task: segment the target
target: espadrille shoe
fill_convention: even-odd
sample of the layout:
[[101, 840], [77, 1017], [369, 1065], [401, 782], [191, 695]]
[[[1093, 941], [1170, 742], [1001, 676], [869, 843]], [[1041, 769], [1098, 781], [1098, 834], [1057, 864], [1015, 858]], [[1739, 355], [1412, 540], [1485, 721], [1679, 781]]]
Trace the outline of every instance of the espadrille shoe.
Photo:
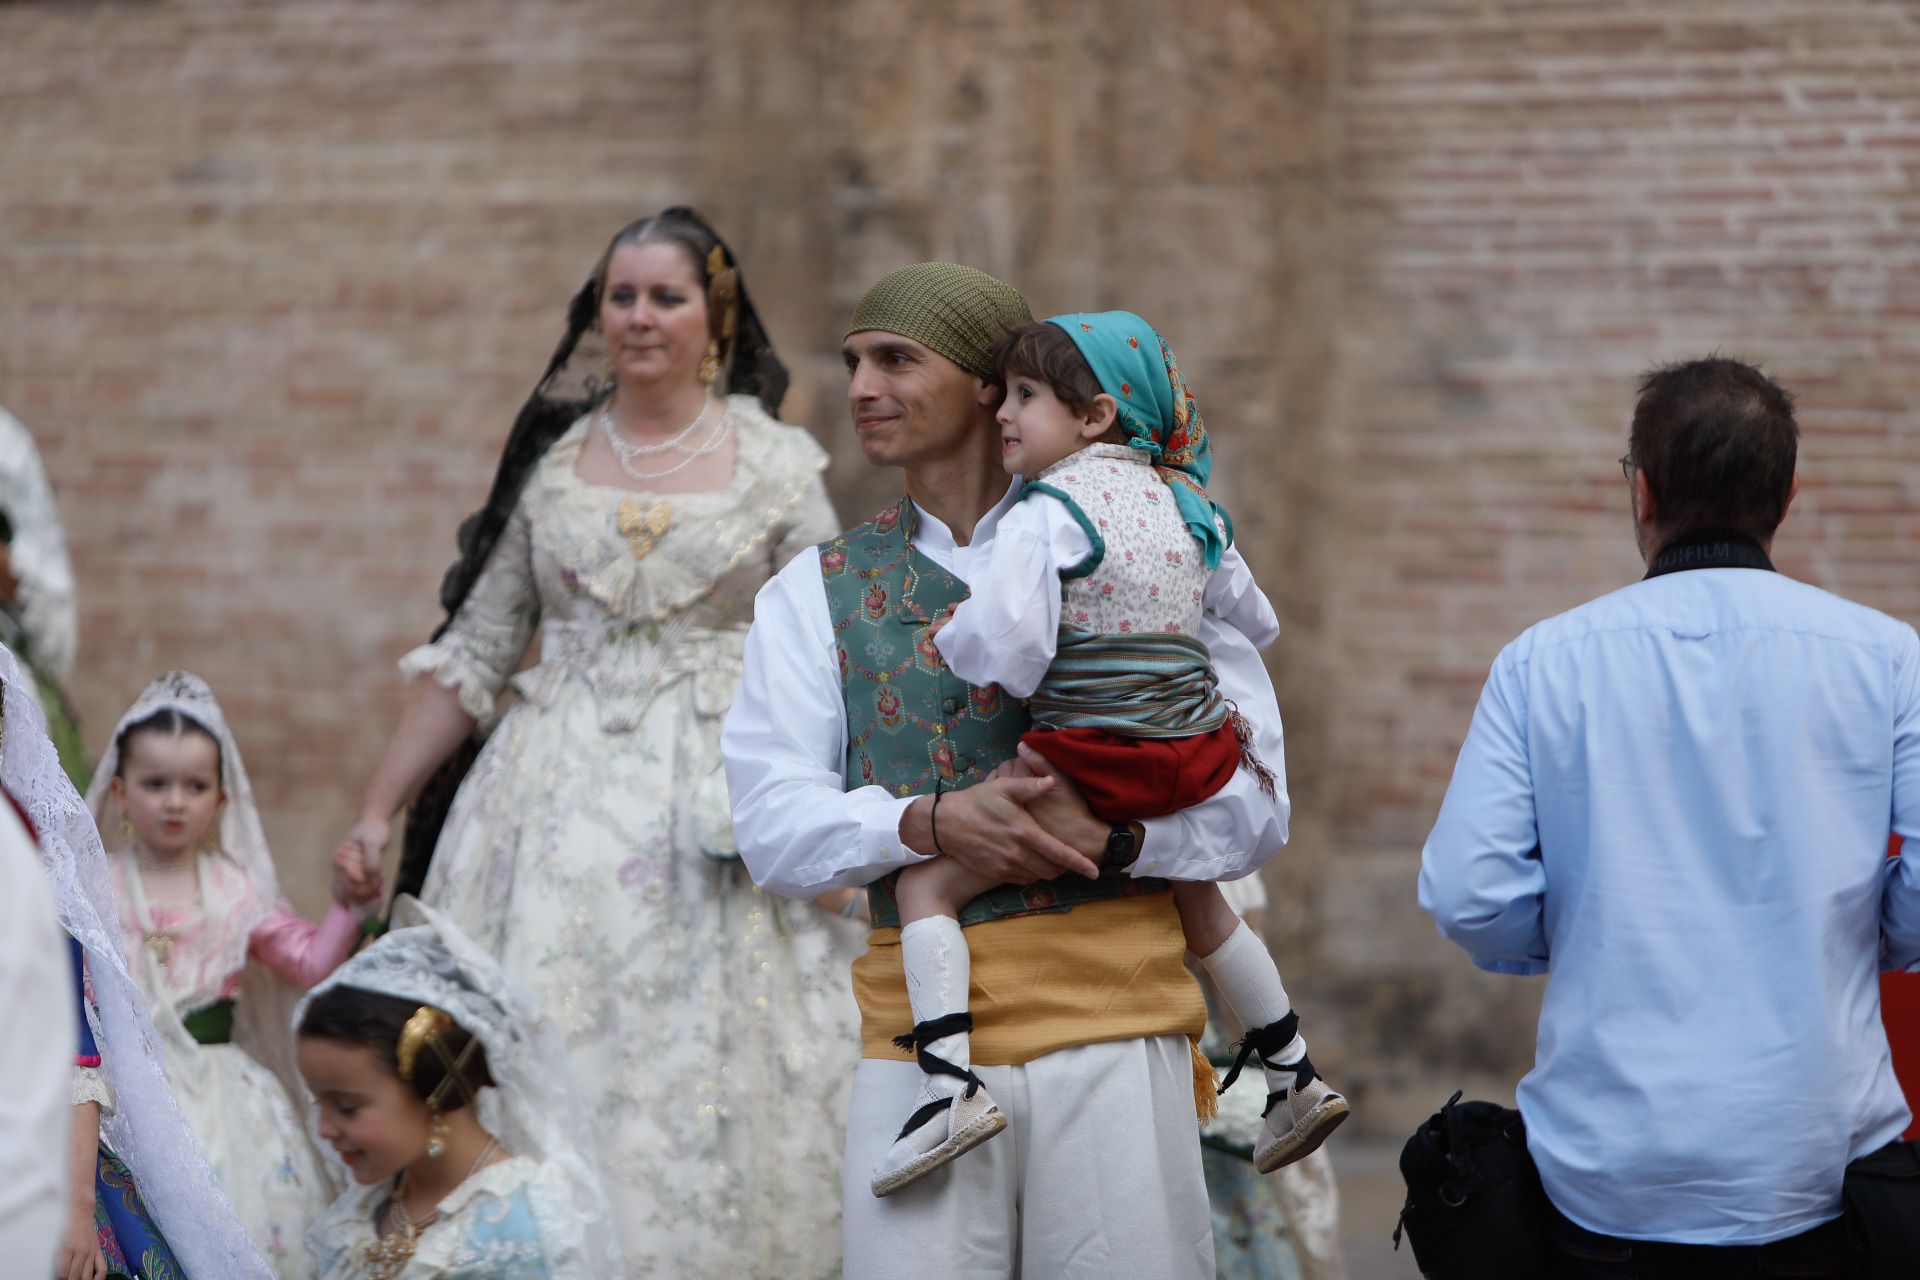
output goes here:
[[1297, 1161], [1316, 1151], [1349, 1114], [1350, 1108], [1344, 1096], [1330, 1088], [1304, 1056], [1297, 1064], [1283, 1064], [1281, 1070], [1295, 1069], [1295, 1083], [1269, 1094], [1266, 1122], [1253, 1155], [1258, 1172], [1265, 1174]]
[[923, 1104], [911, 1116], [873, 1173], [872, 1186], [873, 1195], [883, 1198], [908, 1186], [1001, 1132], [1008, 1125], [1006, 1116], [975, 1076], [964, 1085], [931, 1078], [921, 1094]]

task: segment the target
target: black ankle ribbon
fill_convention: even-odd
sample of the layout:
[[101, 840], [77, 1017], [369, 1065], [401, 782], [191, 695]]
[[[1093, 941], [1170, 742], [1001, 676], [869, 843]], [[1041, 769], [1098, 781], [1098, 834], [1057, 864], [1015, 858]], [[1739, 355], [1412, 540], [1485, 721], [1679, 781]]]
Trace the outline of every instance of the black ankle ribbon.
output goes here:
[[1285, 1017], [1262, 1028], [1251, 1029], [1243, 1039], [1234, 1046], [1239, 1051], [1216, 1093], [1222, 1094], [1236, 1081], [1249, 1058], [1258, 1055], [1263, 1066], [1275, 1070], [1284, 1069], [1271, 1060], [1270, 1055], [1278, 1052], [1290, 1044], [1297, 1033], [1299, 1022], [1298, 1014], [1290, 1011]]
[[[969, 1012], [957, 1012], [916, 1024], [912, 1031], [893, 1038], [893, 1043], [902, 1050], [917, 1051], [918, 1064], [923, 1073], [945, 1075], [967, 1082], [962, 1096], [970, 1100], [984, 1084], [977, 1075], [929, 1052], [925, 1046], [948, 1035], [972, 1032], [973, 1020]], [[897, 1141], [952, 1105], [954, 1097], [950, 1096], [927, 1103], [913, 1113], [897, 1137]]]

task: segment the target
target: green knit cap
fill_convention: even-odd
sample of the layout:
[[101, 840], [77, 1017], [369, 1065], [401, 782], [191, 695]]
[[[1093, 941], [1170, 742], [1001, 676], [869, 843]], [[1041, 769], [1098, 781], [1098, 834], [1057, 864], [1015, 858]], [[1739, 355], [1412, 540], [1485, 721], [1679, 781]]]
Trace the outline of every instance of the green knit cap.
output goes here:
[[970, 267], [950, 263], [930, 262], [906, 266], [889, 273], [868, 290], [854, 313], [847, 335], [867, 331], [884, 331], [913, 339], [981, 378], [993, 379], [993, 350], [1008, 331], [1033, 319], [1023, 295], [1004, 282]]

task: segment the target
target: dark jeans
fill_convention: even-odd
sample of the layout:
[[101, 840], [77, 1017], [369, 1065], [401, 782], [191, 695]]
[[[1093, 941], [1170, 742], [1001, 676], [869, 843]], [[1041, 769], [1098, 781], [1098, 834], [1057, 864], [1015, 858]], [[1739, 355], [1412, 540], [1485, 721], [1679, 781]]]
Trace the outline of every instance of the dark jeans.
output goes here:
[[1787, 1239], [1756, 1246], [1715, 1246], [1654, 1243], [1605, 1236], [1582, 1228], [1548, 1205], [1548, 1236], [1556, 1280], [1786, 1280], [1790, 1278], [1839, 1277], [1846, 1275], [1847, 1244], [1843, 1220], [1839, 1218]]

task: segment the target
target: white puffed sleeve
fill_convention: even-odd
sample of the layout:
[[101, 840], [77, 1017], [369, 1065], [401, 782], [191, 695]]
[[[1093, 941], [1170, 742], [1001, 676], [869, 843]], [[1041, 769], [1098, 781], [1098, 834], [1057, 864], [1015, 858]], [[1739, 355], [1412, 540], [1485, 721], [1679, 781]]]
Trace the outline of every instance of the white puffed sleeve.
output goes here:
[[399, 666], [408, 679], [430, 674], [439, 684], [456, 692], [462, 709], [485, 729], [497, 718], [497, 701], [525, 654], [539, 620], [539, 604], [532, 564], [530, 523], [523, 504], [513, 511], [474, 586], [444, 633], [437, 639], [406, 654]]
[[1005, 514], [994, 534], [985, 570], [970, 583], [970, 593], [933, 639], [949, 669], [976, 687], [995, 683], [1013, 697], [1031, 696], [1055, 658], [1062, 605], [1061, 573], [1081, 565], [1093, 554], [1093, 544], [1067, 504], [1044, 492], [1030, 492]]

